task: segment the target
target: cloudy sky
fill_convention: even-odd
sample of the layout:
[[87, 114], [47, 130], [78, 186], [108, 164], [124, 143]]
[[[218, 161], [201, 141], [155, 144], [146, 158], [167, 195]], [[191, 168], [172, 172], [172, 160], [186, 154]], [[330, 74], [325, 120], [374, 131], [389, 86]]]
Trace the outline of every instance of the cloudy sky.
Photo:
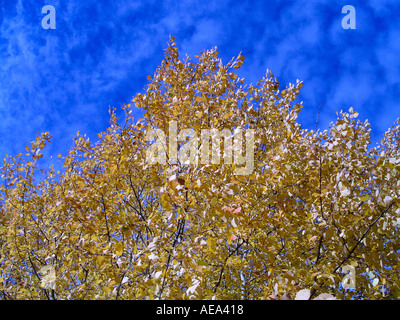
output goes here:
[[[55, 165], [58, 153], [66, 154], [77, 131], [87, 134], [93, 142], [97, 140], [97, 133], [104, 131], [109, 123], [108, 106], [119, 108], [145, 89], [147, 75], [152, 75], [161, 62], [170, 35], [175, 36], [181, 54], [192, 57], [203, 50], [217, 46], [225, 64], [240, 52], [247, 58], [239, 74], [249, 82], [255, 82], [265, 75], [266, 69], [270, 69], [280, 82], [282, 87], [299, 79], [305, 82], [299, 100], [305, 104], [299, 120], [304, 127], [312, 129], [321, 104], [320, 128], [324, 130], [335, 117], [335, 110], [347, 110], [351, 107], [359, 111], [361, 120], [369, 119], [372, 129], [372, 139], [374, 144], [400, 115], [400, 3], [396, 0], [334, 1], [330, 0], [194, 1], [184, 0], [174, 1], [86, 0], [0, 0], [0, 159], [25, 151], [24, 147], [34, 140], [37, 132], [48, 131], [53, 138], [45, 154], [53, 156]], [[46, 5], [53, 5], [56, 11], [56, 29], [42, 29], [42, 7]], [[353, 5], [356, 10], [356, 29], [342, 29], [343, 5]]]

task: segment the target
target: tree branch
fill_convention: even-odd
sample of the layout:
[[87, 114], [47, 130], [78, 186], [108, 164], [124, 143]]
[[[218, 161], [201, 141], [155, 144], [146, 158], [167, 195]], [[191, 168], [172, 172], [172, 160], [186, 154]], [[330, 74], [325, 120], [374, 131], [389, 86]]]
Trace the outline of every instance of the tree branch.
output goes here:
[[382, 216], [391, 208], [394, 203], [394, 201], [375, 219], [372, 223], [363, 234], [361, 237], [350, 251], [348, 254], [342, 261], [335, 269], [333, 272], [335, 273], [350, 257], [355, 250], [358, 246], [363, 240], [367, 234], [371, 229], [373, 225], [375, 225]]
[[102, 195], [102, 201], [104, 213], [105, 221], [106, 222], [107, 234], [108, 242], [110, 242], [110, 232], [109, 228], [108, 223], [106, 212], [106, 207], [104, 199], [104, 195]]

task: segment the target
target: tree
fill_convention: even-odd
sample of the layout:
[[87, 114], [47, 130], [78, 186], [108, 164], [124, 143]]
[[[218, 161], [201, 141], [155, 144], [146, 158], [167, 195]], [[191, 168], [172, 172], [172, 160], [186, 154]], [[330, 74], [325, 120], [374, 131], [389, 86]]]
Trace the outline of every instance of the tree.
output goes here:
[[[40, 152], [51, 139], [48, 133], [41, 134], [27, 150], [28, 154], [5, 158], [1, 170], [0, 293], [3, 299], [292, 299], [302, 289], [313, 298], [323, 293], [342, 299], [395, 299], [399, 297], [399, 192], [400, 188], [399, 121], [386, 133], [377, 148], [369, 148], [370, 138], [369, 122], [356, 120], [358, 113], [353, 110], [337, 113], [337, 121], [323, 132], [303, 129], [296, 119], [303, 105], [294, 102], [303, 84], [300, 80], [280, 91], [277, 79], [269, 72], [255, 85], [247, 85], [235, 73], [245, 59], [240, 54], [224, 66], [216, 48], [202, 52], [195, 64], [188, 58], [181, 62], [175, 41], [171, 38], [164, 60], [149, 81], [145, 93], [136, 94], [131, 104], [123, 107], [125, 117], [120, 124], [114, 109], [110, 110], [110, 126], [93, 145], [87, 137], [78, 133], [72, 149], [64, 158], [63, 173], [40, 169], [45, 178], [37, 181]], [[354, 266], [356, 273], [356, 289], [343, 287], [344, 266]], [[144, 111], [144, 117], [136, 122], [131, 113], [134, 106]], [[252, 158], [255, 165], [240, 171]], [[223, 152], [224, 158], [217, 157], [216, 151]], [[254, 150], [245, 149], [254, 142]]]

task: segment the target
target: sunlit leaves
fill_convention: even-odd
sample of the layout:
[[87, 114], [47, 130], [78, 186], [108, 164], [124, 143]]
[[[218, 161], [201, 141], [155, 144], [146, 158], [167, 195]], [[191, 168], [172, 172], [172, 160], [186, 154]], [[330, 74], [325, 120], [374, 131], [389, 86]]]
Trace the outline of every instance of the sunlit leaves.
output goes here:
[[[64, 163], [64, 171], [58, 175], [50, 168], [39, 175], [38, 166], [50, 137], [47, 133], [41, 135], [27, 148], [25, 156], [6, 157], [1, 168], [0, 203], [0, 291], [5, 299], [296, 299], [399, 298], [399, 275], [400, 167], [399, 140], [400, 124], [396, 122], [376, 148], [369, 149], [370, 130], [368, 122], [357, 121], [358, 112], [338, 112], [336, 122], [323, 132], [306, 131], [296, 120], [303, 105], [295, 102], [303, 83], [299, 80], [280, 91], [278, 81], [269, 70], [256, 85], [247, 84], [235, 73], [245, 59], [240, 54], [224, 66], [216, 49], [206, 50], [193, 60], [180, 58], [177, 46], [172, 39], [160, 66], [153, 75], [146, 78], [149, 82], [143, 93], [139, 93], [123, 108], [125, 119], [117, 119], [115, 110], [110, 108], [110, 128], [98, 135], [99, 141], [93, 145], [86, 136], [78, 133], [68, 154], [60, 157]], [[152, 145], [148, 134], [152, 129], [163, 133], [166, 140], [170, 138], [169, 123], [176, 120], [178, 130], [191, 129], [198, 134], [203, 129], [234, 130], [241, 127], [254, 130], [254, 169], [249, 175], [235, 175], [235, 163], [183, 163], [164, 154], [166, 164], [150, 163], [146, 156]], [[357, 288], [353, 291], [343, 287], [341, 270], [348, 264], [355, 266]], [[144, 110], [144, 119], [136, 120], [131, 116], [134, 106]], [[177, 141], [176, 149], [185, 150], [185, 141]], [[221, 142], [221, 154], [225, 147]]]

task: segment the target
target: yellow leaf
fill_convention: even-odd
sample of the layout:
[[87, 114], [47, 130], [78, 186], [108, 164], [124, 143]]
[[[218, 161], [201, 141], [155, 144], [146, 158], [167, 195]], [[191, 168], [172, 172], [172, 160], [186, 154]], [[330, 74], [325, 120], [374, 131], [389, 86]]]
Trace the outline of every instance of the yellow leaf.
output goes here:
[[104, 262], [105, 258], [102, 256], [97, 256], [97, 260], [96, 258], [97, 262], [96, 260], [98, 266], [101, 267]]
[[365, 195], [359, 199], [363, 202], [364, 202], [368, 200], [369, 199], [369, 195]]
[[116, 251], [116, 255], [118, 256], [122, 255], [123, 251], [123, 244], [121, 242], [117, 242], [119, 243], [116, 243], [115, 247]]
[[172, 209], [172, 208], [167, 199], [167, 198], [166, 194], [163, 194], [161, 199], [161, 203], [163, 207], [166, 211], [171, 211]]
[[105, 294], [108, 294], [113, 290], [107, 286], [105, 286], [101, 289], [103, 290]]

